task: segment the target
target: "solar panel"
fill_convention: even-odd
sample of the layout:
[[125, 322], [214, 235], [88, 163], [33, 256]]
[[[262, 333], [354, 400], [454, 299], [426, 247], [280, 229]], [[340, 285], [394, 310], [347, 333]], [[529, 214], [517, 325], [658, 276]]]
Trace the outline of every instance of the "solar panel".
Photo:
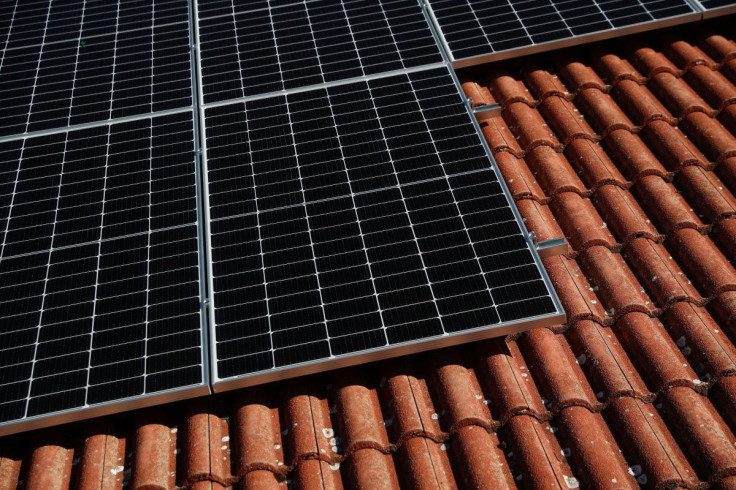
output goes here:
[[36, 3], [18, 2], [10, 13], [0, 67], [0, 104], [3, 108], [3, 117], [0, 121], [0, 136], [36, 131], [192, 106], [189, 28], [186, 1], [177, 0], [170, 2], [156, 2], [154, 9], [151, 1], [100, 2], [40, 2]]
[[410, 346], [418, 350], [465, 335], [493, 336], [508, 333], [523, 323], [559, 320], [562, 312], [538, 264], [447, 68], [380, 78], [212, 108], [205, 110], [211, 241], [215, 373], [215, 390], [262, 381], [284, 370], [315, 369], [363, 354]]
[[736, 1], [732, 0], [700, 0], [696, 2], [704, 9], [703, 18], [712, 18], [717, 16], [730, 14], [736, 12]]
[[569, 45], [600, 38], [616, 36], [651, 28], [653, 24], [668, 25], [699, 19], [701, 14], [685, 0], [432, 0], [427, 1], [456, 67], [469, 65], [520, 54]]
[[[441, 62], [442, 57], [417, 0], [352, 0], [337, 2], [316, 1], [299, 3], [264, 1], [242, 4], [232, 2], [228, 14], [199, 18], [199, 34], [204, 102], [208, 103], [331, 82]], [[212, 12], [213, 2], [205, 2], [204, 14]], [[217, 13], [228, 9], [217, 2]]]
[[61, 417], [71, 409], [94, 410], [107, 405], [138, 406], [147, 397], [175, 398], [183, 393], [208, 393], [204, 371], [200, 309], [200, 286], [192, 113], [182, 113], [0, 142], [0, 229], [2, 233], [0, 260], [0, 429], [11, 424], [33, 427], [40, 418]]

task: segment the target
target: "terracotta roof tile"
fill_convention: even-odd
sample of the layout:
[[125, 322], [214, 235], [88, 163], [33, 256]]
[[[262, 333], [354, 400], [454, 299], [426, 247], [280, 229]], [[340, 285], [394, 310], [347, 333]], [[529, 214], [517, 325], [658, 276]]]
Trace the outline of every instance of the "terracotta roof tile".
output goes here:
[[[132, 487], [136, 489], [144, 489], [149, 490], [170, 488], [176, 484], [176, 457], [182, 450], [177, 446], [178, 428], [168, 425], [165, 414], [162, 409], [154, 409], [141, 412], [137, 417], [135, 433]], [[34, 488], [30, 481], [29, 487]]]
[[[554, 422], [558, 428], [562, 447], [562, 453], [576, 470], [575, 477], [580, 480], [585, 487], [598, 488], [604, 488], [613, 486], [617, 488], [636, 488], [636, 482], [633, 476], [629, 473], [627, 463], [606, 423], [600, 414], [590, 412], [587, 408], [578, 406], [571, 406], [562, 410], [555, 419]], [[567, 487], [571, 487], [569, 480]]]
[[475, 105], [500, 103], [502, 112], [481, 114], [480, 125], [526, 225], [540, 239], [568, 237], [568, 253], [542, 260], [567, 312], [568, 323], [518, 335], [225, 394], [0, 440], [0, 488], [222, 489], [349, 488], [515, 488], [624, 488], [637, 487], [734, 488], [736, 484], [736, 185], [736, 43], [728, 23], [711, 25], [713, 31], [689, 29], [593, 46], [460, 72], [464, 89]]
[[598, 400], [607, 402], [623, 396], [634, 397], [647, 401], [652, 401], [655, 395], [649, 390], [619, 341], [614, 329], [602, 327], [594, 321], [578, 321], [568, 331], [566, 336], [576, 356], [576, 361], [588, 378]]
[[402, 479], [402, 483], [410, 488], [425, 489], [453, 489], [457, 487], [452, 468], [446, 449], [446, 444], [421, 437], [414, 437], [406, 440], [396, 453], [397, 468]]
[[118, 437], [109, 425], [92, 422], [88, 427], [82, 450], [82, 459], [77, 463], [80, 465], [78, 487], [83, 490], [87, 490], [103, 488], [121, 488], [124, 476], [126, 442], [124, 438]]
[[602, 408], [578, 364], [569, 344], [561, 334], [556, 334], [547, 329], [536, 329], [519, 339], [524, 357], [529, 363], [529, 370], [546, 401], [546, 407], [555, 413], [565, 406], [577, 405], [584, 406], [593, 411], [598, 411]]
[[476, 350], [480, 358], [479, 375], [488, 398], [478, 401], [489, 405], [496, 420], [504, 424], [516, 416], [522, 414], [532, 415], [541, 420], [549, 419], [551, 415], [545, 406], [544, 401], [533, 381], [517, 343], [512, 341], [508, 342], [495, 340], [480, 344]]
[[622, 438], [619, 443], [630, 465], [629, 473], [637, 479], [637, 483], [644, 485], [648, 484], [656, 488], [675, 487], [694, 488], [698, 486], [698, 478], [655, 408], [650, 404], [633, 398], [623, 397], [612, 402], [611, 406], [605, 413], [607, 423], [617, 434], [630, 434], [631, 437]]
[[567, 488], [567, 483], [573, 476], [573, 472], [568, 463], [553, 429], [549, 422], [543, 423], [533, 416], [522, 415], [514, 417], [501, 429], [500, 433], [504, 440], [509, 441], [506, 454], [510, 464], [514, 464], [513, 468], [516, 485], [520, 487], [537, 488]]
[[459, 483], [465, 488], [487, 488], [502, 489], [515, 487], [513, 476], [500, 441], [495, 433], [490, 433], [482, 427], [469, 425], [459, 429], [450, 442], [449, 449], [453, 465], [459, 469]]
[[438, 419], [447, 432], [454, 433], [462, 427], [469, 425], [476, 425], [491, 430], [494, 426], [487, 405], [483, 402], [485, 398], [477, 379], [472, 371], [463, 365], [462, 359], [456, 350], [446, 350], [433, 357], [431, 362], [433, 375], [432, 379], [433, 391], [440, 402], [440, 412], [431, 416]]

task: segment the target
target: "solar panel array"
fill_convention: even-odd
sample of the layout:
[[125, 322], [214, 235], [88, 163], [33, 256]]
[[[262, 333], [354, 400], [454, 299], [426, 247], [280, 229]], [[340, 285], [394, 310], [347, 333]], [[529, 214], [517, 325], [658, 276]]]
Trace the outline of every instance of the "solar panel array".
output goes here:
[[36, 427], [39, 420], [76, 418], [75, 412], [100, 413], [115, 405], [114, 410], [209, 392], [200, 296], [202, 267], [196, 160], [196, 148], [189, 11], [188, 0], [149, 1], [31, 1], [13, 0], [0, 3], [0, 183], [0, 432]]
[[[564, 313], [489, 154], [450, 67], [485, 60], [491, 55], [554, 46], [657, 24], [675, 23], [701, 15], [685, 0], [250, 0], [0, 0], [0, 321], [0, 434], [181, 398], [563, 321]], [[734, 2], [702, 0], [703, 9], [724, 13]]]
[[207, 142], [217, 375], [220, 379], [261, 373], [319, 359], [344, 357], [367, 350], [466, 331], [523, 318], [555, 314], [557, 309], [517, 221], [447, 67], [217, 107], [206, 111]]
[[470, 64], [490, 59], [492, 55], [554, 42], [567, 44], [581, 41], [592, 35], [599, 36], [606, 33], [621, 35], [626, 28], [648, 26], [655, 23], [693, 20], [701, 16], [688, 0], [458, 0], [428, 0], [453, 61], [467, 60]]

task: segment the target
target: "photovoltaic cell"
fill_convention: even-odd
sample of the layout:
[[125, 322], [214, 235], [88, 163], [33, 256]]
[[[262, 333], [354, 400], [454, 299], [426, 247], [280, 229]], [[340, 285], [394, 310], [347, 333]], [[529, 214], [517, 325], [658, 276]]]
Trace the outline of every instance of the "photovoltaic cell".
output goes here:
[[152, 2], [53, 2], [49, 9], [48, 2], [30, 3], [20, 2], [14, 6], [8, 26], [5, 46], [0, 63], [0, 101], [4, 116], [0, 122], [0, 136], [63, 127], [71, 125], [191, 106], [191, 53], [186, 3], [179, 0], [175, 2], [156, 2], [155, 9]]
[[217, 379], [261, 374], [301, 363], [349, 355], [540, 316], [558, 314], [549, 291], [449, 73], [443, 68], [212, 108], [205, 112], [207, 143]]
[[74, 408], [85, 408], [165, 391], [197, 387], [204, 383], [200, 312], [198, 240], [196, 213], [193, 136], [191, 112], [0, 143], [0, 228], [3, 232], [0, 269], [0, 423], [16, 423]]
[[455, 0], [429, 0], [430, 4], [454, 60], [484, 56], [545, 43], [572, 39], [582, 36], [625, 28], [636, 25], [656, 22], [698, 12], [685, 0]]
[[256, 6], [267, 7], [253, 10], [235, 2], [228, 15], [199, 19], [199, 32], [204, 102], [208, 103], [346, 79], [440, 62], [442, 58], [419, 4], [413, 0], [350, 0], [337, 2], [318, 1], [282, 5], [277, 2], [256, 2]]

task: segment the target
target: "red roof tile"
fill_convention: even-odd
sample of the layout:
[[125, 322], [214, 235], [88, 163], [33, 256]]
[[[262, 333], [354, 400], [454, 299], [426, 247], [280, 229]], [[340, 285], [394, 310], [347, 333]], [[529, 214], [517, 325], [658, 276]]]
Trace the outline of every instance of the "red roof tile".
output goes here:
[[499, 103], [503, 111], [481, 118], [481, 127], [528, 228], [541, 239], [568, 237], [568, 254], [543, 260], [568, 315], [568, 324], [498, 339], [168, 406], [0, 440], [0, 488], [110, 488], [155, 489], [181, 486], [194, 489], [253, 488], [396, 488], [402, 485], [420, 488], [595, 487], [599, 488], [736, 486], [736, 173], [736, 42], [722, 34], [675, 31], [654, 41], [640, 37], [625, 45], [621, 41], [464, 72], [463, 87], [475, 105]]

